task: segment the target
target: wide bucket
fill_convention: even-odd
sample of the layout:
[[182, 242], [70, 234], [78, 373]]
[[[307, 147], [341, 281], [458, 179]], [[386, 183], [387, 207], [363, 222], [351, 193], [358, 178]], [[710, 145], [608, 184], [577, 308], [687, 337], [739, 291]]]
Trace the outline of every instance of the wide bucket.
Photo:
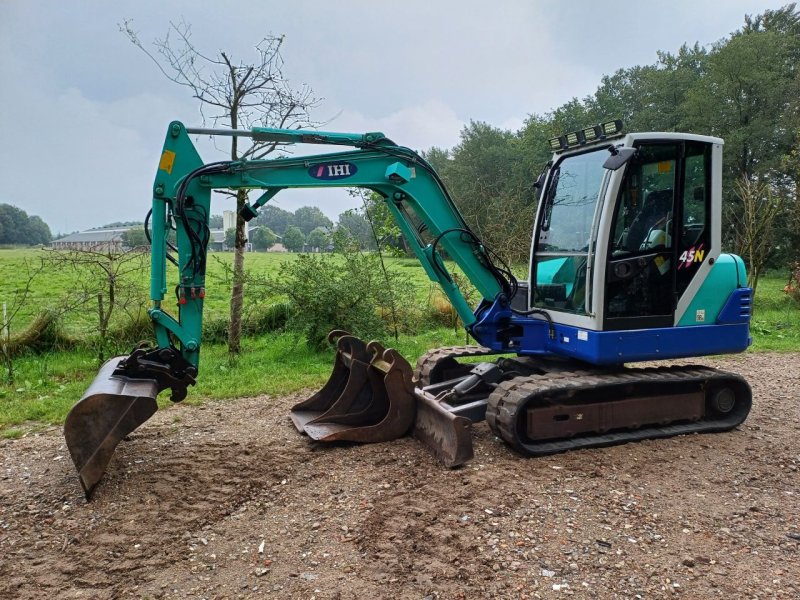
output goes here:
[[349, 441], [370, 443], [387, 441], [399, 438], [407, 433], [414, 421], [416, 410], [411, 365], [394, 349], [385, 349], [375, 341], [366, 344], [361, 340], [342, 331], [332, 331], [328, 339], [338, 345], [332, 375], [321, 390], [291, 409], [291, 417], [298, 430], [319, 441]]
[[81, 484], [88, 499], [104, 473], [118, 443], [152, 416], [157, 410], [156, 397], [159, 391], [157, 382], [152, 379], [131, 379], [123, 375], [113, 375], [125, 355], [111, 359], [104, 364], [84, 395], [67, 415], [64, 428], [66, 443], [78, 473]]
[[450, 468], [459, 466], [471, 461], [474, 455], [471, 430], [472, 422], [469, 418], [457, 415], [436, 399], [425, 393], [420, 387], [416, 391], [417, 409], [416, 416], [412, 432], [413, 437], [424, 444], [437, 458], [443, 465]]

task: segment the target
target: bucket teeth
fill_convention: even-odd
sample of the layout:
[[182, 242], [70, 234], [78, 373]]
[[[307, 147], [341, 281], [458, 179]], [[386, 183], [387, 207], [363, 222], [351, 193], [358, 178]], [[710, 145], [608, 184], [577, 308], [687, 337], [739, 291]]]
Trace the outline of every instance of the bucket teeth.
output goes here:
[[411, 366], [396, 350], [383, 348], [377, 341], [366, 344], [358, 338], [341, 331], [333, 331], [329, 336], [329, 341], [336, 341], [337, 350], [333, 371], [328, 381], [319, 392], [292, 408], [291, 417], [296, 427], [314, 440], [325, 441], [383, 442], [399, 438], [408, 432], [414, 420], [416, 409]]
[[366, 344], [358, 338], [339, 330], [331, 332], [328, 339], [337, 346], [337, 350], [332, 374], [321, 390], [292, 408], [291, 417], [298, 430], [319, 441], [383, 442], [399, 438], [410, 431], [447, 467], [460, 466], [473, 458], [470, 418], [453, 413], [444, 405], [420, 389], [415, 389], [411, 366], [395, 349], [386, 349], [375, 340]]

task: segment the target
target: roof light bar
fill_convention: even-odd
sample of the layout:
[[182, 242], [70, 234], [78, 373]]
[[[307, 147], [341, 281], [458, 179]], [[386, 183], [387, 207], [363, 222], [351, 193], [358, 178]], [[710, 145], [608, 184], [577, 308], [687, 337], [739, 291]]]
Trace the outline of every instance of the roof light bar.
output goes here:
[[623, 128], [623, 122], [620, 120], [612, 120], [576, 131], [567, 133], [561, 136], [552, 138], [548, 140], [549, 147], [552, 151], [557, 152], [577, 147], [613, 136], [620, 134]]
[[604, 135], [613, 135], [620, 132], [622, 130], [623, 124], [621, 120], [615, 120], [603, 123], [602, 123], [601, 127]]
[[582, 132], [587, 143], [599, 139], [602, 134], [600, 126], [594, 126], [585, 128]]
[[579, 133], [583, 132], [571, 132], [566, 134], [567, 146], [573, 146], [578, 145], [581, 141], [582, 136], [579, 137]]
[[555, 151], [559, 151], [567, 148], [566, 139], [562, 136], [560, 137], [551, 138], [548, 142], [551, 150]]

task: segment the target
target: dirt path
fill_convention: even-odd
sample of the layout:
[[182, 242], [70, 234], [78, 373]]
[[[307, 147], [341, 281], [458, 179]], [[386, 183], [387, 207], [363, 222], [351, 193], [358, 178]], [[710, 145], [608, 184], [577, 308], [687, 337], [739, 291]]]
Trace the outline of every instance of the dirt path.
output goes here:
[[91, 504], [85, 502], [58, 428], [20, 439], [0, 441], [0, 598], [114, 598], [118, 597], [209, 598], [264, 597], [287, 598], [546, 598], [570, 595], [582, 598], [798, 598], [800, 588], [800, 355], [757, 354], [718, 361], [699, 361], [745, 374], [754, 389], [755, 406], [747, 422], [734, 433], [692, 436], [576, 452], [539, 459], [524, 459], [512, 453], [481, 424], [474, 427], [476, 458], [467, 468], [442, 470], [422, 446], [410, 439], [372, 446], [321, 446], [298, 435], [287, 419], [288, 409], [297, 398], [255, 398], [163, 410], [121, 445]]

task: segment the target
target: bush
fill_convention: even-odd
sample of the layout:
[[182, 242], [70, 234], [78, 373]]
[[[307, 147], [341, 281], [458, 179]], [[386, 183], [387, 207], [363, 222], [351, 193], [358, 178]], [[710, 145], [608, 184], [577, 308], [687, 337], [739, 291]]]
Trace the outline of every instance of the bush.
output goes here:
[[291, 311], [291, 304], [287, 301], [269, 303], [264, 306], [259, 306], [245, 315], [242, 330], [243, 334], [255, 336], [261, 335], [265, 333], [278, 331], [284, 328], [288, 322]]
[[432, 288], [431, 292], [429, 295], [426, 316], [429, 323], [437, 327], [442, 326], [452, 328], [457, 328], [459, 320], [458, 316], [454, 308], [442, 291], [438, 288]]
[[15, 356], [27, 351], [40, 352], [73, 348], [77, 343], [67, 336], [63, 331], [58, 313], [51, 310], [44, 310], [38, 314], [31, 324], [24, 330], [18, 334], [12, 335], [7, 345], [8, 355]]
[[391, 331], [407, 331], [413, 329], [419, 319], [413, 303], [414, 290], [410, 280], [393, 269], [383, 270], [378, 254], [348, 251], [338, 255], [300, 255], [297, 260], [281, 263], [276, 287], [290, 299], [287, 327], [305, 333], [310, 345], [320, 347], [325, 345], [328, 332], [334, 329], [343, 329], [364, 338], [379, 338]]
[[[267, 333], [279, 331], [285, 328], [291, 310], [289, 302], [283, 301], [268, 304], [251, 306], [243, 317], [242, 334], [248, 336], [259, 336]], [[223, 343], [227, 342], [229, 321], [227, 317], [212, 317], [203, 319], [203, 342], [212, 342]]]
[[119, 345], [126, 346], [121, 350], [130, 351], [129, 346], [133, 346], [143, 341], [150, 341], [153, 337], [153, 328], [152, 323], [146, 310], [142, 309], [131, 315], [121, 324], [117, 324], [112, 328], [110, 338], [114, 341], [114, 345], [116, 349], [120, 350]]
[[221, 343], [227, 342], [229, 321], [227, 317], [204, 317], [202, 329], [202, 337], [204, 343], [210, 342]]

